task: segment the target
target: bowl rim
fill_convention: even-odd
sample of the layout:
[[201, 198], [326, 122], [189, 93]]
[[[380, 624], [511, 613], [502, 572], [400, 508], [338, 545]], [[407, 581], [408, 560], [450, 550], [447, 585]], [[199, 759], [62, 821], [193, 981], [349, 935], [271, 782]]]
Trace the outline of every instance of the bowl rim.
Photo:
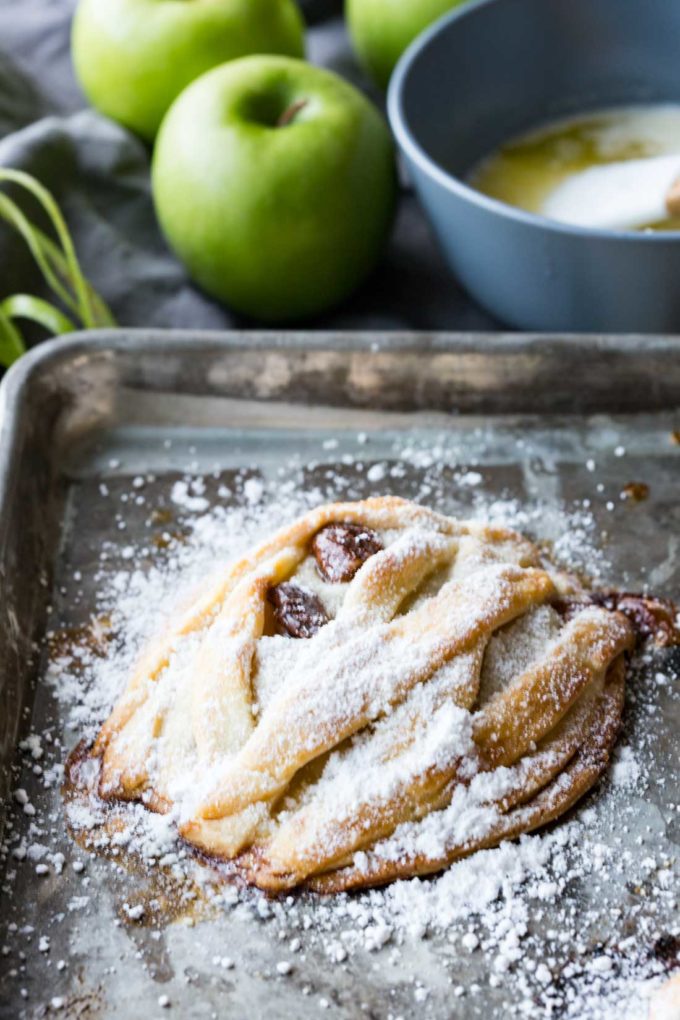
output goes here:
[[404, 108], [404, 95], [413, 66], [434, 40], [452, 24], [477, 15], [480, 10], [502, 4], [505, 0], [463, 0], [462, 5], [444, 14], [419, 34], [401, 56], [390, 78], [387, 97], [387, 112], [391, 127], [400, 148], [420, 169], [448, 191], [485, 211], [520, 223], [525, 226], [564, 235], [639, 244], [660, 244], [680, 241], [680, 230], [652, 231], [618, 230], [573, 225], [522, 209], [480, 192], [437, 162], [420, 142], [408, 124]]

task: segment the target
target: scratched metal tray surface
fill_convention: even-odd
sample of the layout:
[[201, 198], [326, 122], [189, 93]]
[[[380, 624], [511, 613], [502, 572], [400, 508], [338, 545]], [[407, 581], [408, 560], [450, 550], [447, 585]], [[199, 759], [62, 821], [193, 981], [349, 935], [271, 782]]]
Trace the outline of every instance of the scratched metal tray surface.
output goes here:
[[[0, 402], [0, 801], [6, 801], [16, 777], [16, 743], [30, 731], [51, 730], [59, 758], [80, 736], [65, 729], [52, 693], [42, 681], [45, 631], [76, 627], [87, 621], [97, 597], [92, 578], [103, 542], [113, 543], [112, 571], [124, 564], [124, 547], [142, 539], [144, 513], [128, 510], [124, 534], [98, 499], [100, 484], [122, 488], [140, 471], [154, 474], [148, 501], [188, 469], [227, 475], [245, 467], [269, 479], [294, 454], [311, 472], [326, 439], [324, 459], [338, 478], [353, 469], [342, 453], [359, 430], [369, 436], [370, 459], [389, 458], [396, 437], [451, 437], [462, 467], [473, 462], [489, 495], [543, 501], [546, 510], [588, 495], [613, 582], [680, 597], [680, 447], [671, 441], [680, 428], [680, 340], [675, 338], [424, 335], [205, 334], [114, 331], [47, 344], [27, 357], [4, 379]], [[437, 938], [404, 945], [399, 963], [359, 950], [341, 965], [331, 963], [317, 947], [302, 953], [284, 982], [274, 969], [282, 951], [271, 928], [233, 915], [153, 926], [120, 924], [120, 910], [136, 877], [117, 873], [108, 860], [88, 859], [87, 908], [72, 910], [84, 881], [70, 869], [42, 877], [5, 854], [0, 866], [0, 947], [0, 1017], [144, 1017], [160, 1015], [159, 996], [167, 994], [175, 1016], [313, 1018], [324, 998], [330, 1017], [503, 1017], [511, 992], [488, 984], [483, 953], [458, 955]], [[627, 838], [652, 832], [658, 854], [677, 858], [680, 814], [673, 814], [678, 760], [678, 703], [669, 692], [655, 718], [649, 789], [638, 798]], [[600, 897], [624, 919], [636, 894], [622, 881], [608, 890], [574, 889], [574, 909], [592, 918], [585, 936], [595, 942], [617, 936], [615, 914], [603, 910], [600, 924], [592, 924], [594, 898]], [[51, 830], [51, 845], [73, 859], [58, 789], [45, 790], [28, 772], [20, 780]], [[649, 498], [632, 506], [617, 499], [622, 485], [633, 480], [648, 486]], [[409, 470], [379, 486], [407, 496], [416, 490]], [[32, 819], [3, 813], [6, 839]], [[535, 929], [545, 932], [545, 953], [554, 952], [549, 917], [536, 916]], [[466, 986], [481, 984], [481, 995], [453, 998], [451, 984]], [[234, 970], [214, 970], [214, 953], [236, 960]], [[376, 488], [363, 475], [352, 482], [358, 497]], [[414, 1000], [414, 975], [427, 986], [425, 1002]], [[452, 488], [450, 509], [463, 511], [465, 497]], [[672, 912], [655, 918], [656, 927], [673, 924]], [[597, 456], [597, 489], [587, 461]], [[49, 936], [50, 952], [39, 952], [40, 936]], [[74, 598], [74, 574], [82, 595]]]

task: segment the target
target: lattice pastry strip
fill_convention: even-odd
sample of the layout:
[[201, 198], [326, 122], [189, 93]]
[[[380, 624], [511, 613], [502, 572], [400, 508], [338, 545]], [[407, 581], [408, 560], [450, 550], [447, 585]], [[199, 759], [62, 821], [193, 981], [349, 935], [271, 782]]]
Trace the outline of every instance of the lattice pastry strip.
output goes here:
[[[284, 548], [251, 574], [238, 580], [219, 613], [214, 614], [203, 642], [196, 645], [195, 658], [201, 681], [199, 687], [185, 685], [179, 690], [172, 686], [172, 654], [168, 652], [166, 665], [143, 682], [133, 679], [137, 707], [124, 726], [110, 737], [104, 752], [105, 772], [109, 778], [102, 785], [102, 792], [108, 796], [134, 798], [149, 782], [148, 765], [153, 756], [153, 746], [169, 727], [180, 732], [183, 744], [194, 747], [202, 760], [210, 759], [217, 744], [224, 754], [240, 748], [254, 727], [251, 706], [250, 666], [256, 640], [261, 636], [264, 624], [264, 600], [271, 584], [276, 584], [294, 568], [300, 558], [298, 550]], [[155, 799], [157, 803], [168, 803], [162, 762], [155, 776]], [[201, 743], [193, 742], [185, 720], [197, 717], [202, 728]], [[170, 747], [164, 761], [171, 768], [181, 757]], [[184, 637], [192, 634], [191, 628], [183, 628]], [[157, 678], [164, 673], [166, 684], [159, 683]]]
[[[248, 879], [274, 891], [306, 882], [321, 890], [348, 888], [437, 869], [467, 850], [532, 828], [595, 780], [594, 766], [585, 764], [598, 739], [594, 726], [612, 732], [625, 654], [633, 645], [633, 630], [626, 617], [606, 606], [591, 607], [578, 583], [553, 569], [529, 541], [505, 529], [457, 521], [392, 497], [320, 507], [282, 530], [224, 572], [142, 659], [127, 689], [98, 737], [93, 753], [101, 759], [100, 792], [108, 798], [141, 799], [154, 810], [178, 810], [183, 837], [211, 854], [232, 860]], [[407, 832], [423, 842], [434, 823], [451, 814], [453, 836], [456, 806], [477, 787], [493, 793], [472, 812], [482, 827], [464, 840], [450, 839], [443, 850], [394, 851], [394, 842]], [[580, 601], [571, 620], [548, 607], [574, 592]]]
[[593, 608], [586, 609], [567, 624], [562, 635], [543, 660], [518, 677], [508, 690], [499, 693], [486, 705], [482, 707], [473, 724], [474, 739], [489, 764], [512, 764], [536, 742], [552, 730], [585, 688], [606, 670], [611, 662], [633, 646], [630, 623], [622, 616]]
[[[359, 756], [360, 765], [349, 772], [362, 777], [358, 791], [345, 782], [352, 795], [344, 813], [341, 795], [329, 791], [325, 799], [329, 817], [324, 817], [323, 807], [308, 806], [302, 818], [296, 817], [279, 831], [265, 853], [275, 874], [294, 876], [296, 883], [318, 870], [327, 868], [353, 851], [393, 831], [399, 823], [417, 815], [419, 805], [432, 800], [463, 766], [463, 779], [471, 761], [460, 762], [466, 749], [462, 733], [456, 732], [455, 721], [448, 717], [448, 734], [442, 733], [438, 742], [431, 734], [441, 728], [437, 704], [431, 702], [420, 706], [421, 727], [417, 740], [429, 753], [420, 752], [416, 758], [418, 765], [409, 772], [405, 761], [406, 776], [385, 792], [384, 774], [385, 760], [374, 762], [373, 791], [370, 787], [367, 756]], [[471, 734], [481, 755], [473, 760], [477, 771], [487, 771], [493, 764], [513, 765], [529, 747], [546, 734], [553, 731], [583, 689], [595, 691], [607, 664], [629, 645], [629, 629], [623, 620], [618, 633], [610, 628], [610, 614], [591, 609], [572, 621], [546, 657], [514, 682], [510, 689], [500, 692], [471, 719]], [[480, 644], [474, 668], [478, 678], [483, 648]], [[379, 734], [373, 733], [368, 746], [380, 746]], [[317, 787], [323, 799], [323, 775]], [[455, 697], [448, 696], [447, 707], [455, 705]], [[398, 717], [399, 709], [389, 720]]]
[[[337, 651], [337, 660], [326, 668], [322, 686], [316, 671], [306, 671], [282, 691], [238, 756], [218, 775], [214, 790], [199, 808], [202, 818], [217, 818], [240, 810], [260, 800], [279, 795], [301, 766], [334, 747], [400, 703], [414, 686], [425, 681], [452, 657], [469, 652], [479, 639], [555, 593], [550, 577], [542, 571], [491, 567], [481, 570], [474, 586], [467, 582], [451, 582], [421, 608], [374, 631], [370, 642], [361, 634], [349, 639]], [[342, 697], [329, 696], [329, 691], [342, 690]]]
[[[311, 795], [295, 809], [286, 802], [285, 820], [279, 820], [276, 833], [264, 853], [270, 871], [280, 876], [293, 875], [296, 881], [345, 857], [352, 851], [393, 831], [400, 823], [418, 817], [424, 807], [434, 800], [454, 775], [471, 730], [469, 711], [478, 687], [484, 646], [481, 641], [475, 649], [445, 665], [430, 683], [418, 685], [394, 712], [382, 718], [331, 760], [312, 788]], [[258, 872], [262, 884], [265, 869], [261, 860]]]
[[[310, 889], [325, 893], [344, 892], [419, 875], [431, 874], [478, 850], [488, 848], [549, 823], [564, 813], [590, 789], [605, 769], [620, 726], [624, 700], [624, 660], [619, 658], [611, 667], [606, 682], [599, 685], [593, 696], [588, 692], [581, 697], [587, 701], [575, 706], [563, 732], [550, 739], [532, 755], [511, 769], [501, 767], [503, 794], [495, 801], [483, 801], [469, 809], [474, 835], [465, 836], [464, 804], [465, 790], [459, 786], [460, 806], [451, 800], [455, 790], [447, 791], [448, 802], [437, 805], [438, 810], [459, 809], [457, 821], [449, 829], [459, 835], [433, 853], [404, 852], [403, 846], [414, 845], [413, 832], [406, 832], [396, 839], [376, 843], [368, 852], [357, 855], [358, 862], [312, 877], [306, 884]], [[444, 822], [441, 833], [448, 832]]]
[[333, 504], [319, 508], [276, 533], [272, 538], [264, 542], [250, 555], [227, 567], [226, 575], [217, 582], [188, 609], [165, 637], [153, 643], [141, 659], [124, 694], [103, 726], [94, 749], [101, 755], [115, 734], [121, 730], [148, 695], [149, 682], [155, 682], [167, 667], [177, 640], [207, 628], [228, 595], [241, 579], [256, 569], [260, 564], [288, 547], [297, 549], [300, 559], [305, 553], [310, 539], [324, 526], [337, 520], [365, 525], [370, 528], [388, 529], [428, 525], [432, 530], [451, 535], [467, 532], [465, 525], [424, 508], [395, 497], [379, 497], [359, 503]]

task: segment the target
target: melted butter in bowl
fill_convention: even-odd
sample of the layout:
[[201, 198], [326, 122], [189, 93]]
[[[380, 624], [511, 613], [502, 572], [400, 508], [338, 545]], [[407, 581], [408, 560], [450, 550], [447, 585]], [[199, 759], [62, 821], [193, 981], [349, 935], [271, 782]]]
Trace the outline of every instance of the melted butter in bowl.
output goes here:
[[[468, 177], [470, 185], [486, 195], [529, 212], [541, 214], [548, 198], [558, 187], [576, 175], [592, 168], [628, 161], [676, 155], [680, 162], [680, 104], [655, 104], [615, 108], [553, 122], [511, 141], [479, 163]], [[680, 230], [680, 216], [669, 216], [644, 225], [639, 229], [651, 231]]]

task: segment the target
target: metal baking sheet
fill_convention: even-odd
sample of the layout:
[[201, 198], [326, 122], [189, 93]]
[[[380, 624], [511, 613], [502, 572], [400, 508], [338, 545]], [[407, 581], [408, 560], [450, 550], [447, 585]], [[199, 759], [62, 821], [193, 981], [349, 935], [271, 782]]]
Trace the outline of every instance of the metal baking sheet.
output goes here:
[[[454, 465], [443, 509], [464, 513], [474, 493], [456, 485], [454, 468], [475, 467], [486, 496], [542, 504], [549, 534], [552, 509], [592, 493], [590, 510], [606, 552], [608, 581], [634, 589], [647, 585], [680, 599], [680, 444], [680, 340], [674, 338], [403, 335], [204, 334], [114, 331], [47, 344], [21, 361], [3, 383], [0, 404], [0, 800], [20, 781], [49, 823], [51, 846], [73, 858], [58, 789], [46, 790], [16, 756], [17, 741], [31, 731], [50, 729], [54, 739], [45, 760], [60, 760], [80, 735], [66, 730], [51, 691], [43, 682], [46, 633], [77, 629], [87, 622], [97, 598], [92, 576], [103, 541], [118, 549], [110, 569], [121, 567], [124, 546], [141, 540], [144, 515], [183, 471], [208, 472], [218, 480], [244, 468], [269, 478], [293, 456], [316, 484], [327, 478], [328, 499], [341, 478], [346, 492], [360, 498], [377, 488], [410, 497], [423, 481], [414, 465], [376, 486], [343, 455], [361, 430], [370, 440], [363, 460], [383, 462], [406, 436], [423, 449], [436, 436], [437, 454]], [[292, 974], [282, 981], [274, 966], [282, 954], [275, 927], [232, 912], [188, 923], [122, 924], [121, 909], [139, 878], [119, 872], [105, 859], [87, 861], [87, 902], [83, 907], [83, 877], [68, 869], [41, 878], [5, 852], [0, 873], [0, 1018], [161, 1016], [163, 994], [178, 1017], [296, 1017], [496, 1017], [511, 1015], [511, 992], [504, 981], [490, 984], [483, 953], [460, 954], [439, 938], [403, 944], [399, 957], [357, 950], [345, 963], [333, 963], [306, 934]], [[657, 858], [676, 860], [680, 815], [676, 810], [679, 727], [678, 699], [670, 689], [661, 695], [649, 749], [650, 788], [634, 800], [626, 843], [653, 840]], [[646, 918], [643, 888], [622, 880], [606, 888], [575, 884], [568, 894], [585, 921], [583, 936], [592, 948], [636, 933], [653, 948], [675, 923], [673, 898]], [[121, 492], [139, 472], [153, 473], [144, 514], [128, 508], [122, 534], [97, 496], [102, 481]], [[557, 975], [569, 962], [570, 947], [556, 941], [549, 918], [538, 911], [532, 919], [535, 942]], [[32, 820], [15, 811], [4, 818], [8, 847]], [[649, 486], [643, 502], [620, 501], [621, 487], [632, 481]], [[237, 960], [234, 970], [214, 967], [214, 953]], [[627, 727], [649, 725], [643, 714], [629, 709]], [[77, 570], [83, 595], [75, 598], [72, 579]], [[587, 461], [596, 456], [598, 490]], [[606, 840], [616, 846], [616, 817]], [[41, 936], [49, 936], [49, 952], [40, 952]]]

